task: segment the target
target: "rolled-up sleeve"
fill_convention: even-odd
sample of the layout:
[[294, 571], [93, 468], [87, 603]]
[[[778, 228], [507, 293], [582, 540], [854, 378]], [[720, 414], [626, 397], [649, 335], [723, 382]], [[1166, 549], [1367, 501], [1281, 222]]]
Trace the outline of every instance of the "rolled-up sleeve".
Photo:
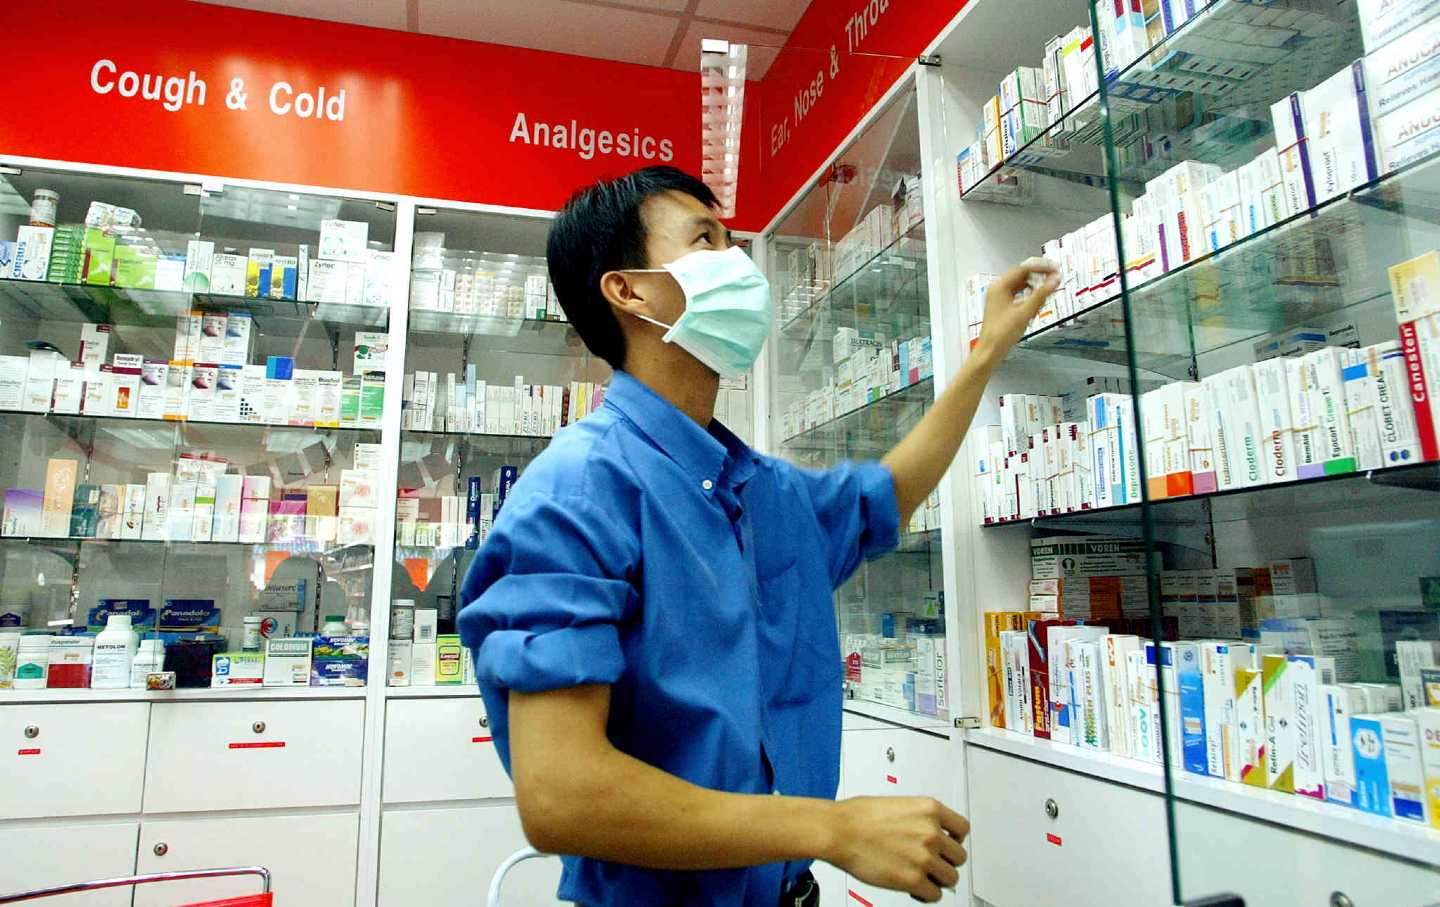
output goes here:
[[629, 527], [613, 518], [603, 518], [580, 498], [561, 501], [533, 492], [507, 504], [465, 580], [461, 598], [466, 604], [458, 622], [463, 643], [473, 654], [477, 678], [482, 685], [532, 693], [588, 684], [614, 683], [626, 668], [617, 626], [636, 604], [635, 590], [628, 578], [637, 550]]
[[898, 542], [899, 514], [893, 477], [888, 468], [878, 462], [845, 463], [822, 470], [798, 470], [807, 488], [819, 524], [828, 542], [829, 568], [833, 587], [838, 587], [848, 579], [864, 560], [892, 550]]

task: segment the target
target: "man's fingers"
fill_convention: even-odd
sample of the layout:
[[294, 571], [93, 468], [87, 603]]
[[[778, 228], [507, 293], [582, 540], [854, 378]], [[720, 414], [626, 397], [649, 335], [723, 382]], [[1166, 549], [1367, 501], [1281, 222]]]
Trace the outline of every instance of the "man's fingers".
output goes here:
[[940, 857], [953, 866], [962, 866], [968, 857], [965, 848], [955, 839], [947, 836], [940, 849]]
[[942, 859], [932, 859], [927, 869], [929, 879], [943, 888], [952, 889], [958, 884], [959, 876], [957, 869]]
[[1039, 257], [1033, 257], [1012, 268], [1000, 277], [999, 283], [1011, 295], [1017, 294], [1029, 287], [1032, 273], [1054, 279], [1058, 286], [1059, 267], [1055, 263]]
[[970, 831], [970, 824], [964, 816], [942, 804], [940, 822], [946, 832], [957, 841], [963, 841]]
[[943, 895], [940, 886], [927, 879], [909, 890], [913, 899], [925, 903], [938, 903]]

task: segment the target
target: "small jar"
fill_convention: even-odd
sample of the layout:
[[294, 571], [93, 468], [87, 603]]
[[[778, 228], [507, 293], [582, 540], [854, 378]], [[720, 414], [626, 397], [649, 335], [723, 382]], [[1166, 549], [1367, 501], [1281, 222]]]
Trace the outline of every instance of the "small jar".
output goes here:
[[260, 651], [262, 643], [262, 631], [263, 617], [256, 615], [243, 617], [242, 651]]
[[46, 689], [48, 677], [50, 634], [23, 634], [20, 639], [17, 654], [14, 689]]
[[328, 636], [345, 636], [350, 635], [349, 627], [345, 622], [343, 615], [335, 615], [326, 615], [321, 630], [321, 635]]
[[55, 228], [58, 218], [58, 208], [59, 196], [57, 192], [50, 189], [41, 188], [35, 190], [30, 211], [29, 225]]

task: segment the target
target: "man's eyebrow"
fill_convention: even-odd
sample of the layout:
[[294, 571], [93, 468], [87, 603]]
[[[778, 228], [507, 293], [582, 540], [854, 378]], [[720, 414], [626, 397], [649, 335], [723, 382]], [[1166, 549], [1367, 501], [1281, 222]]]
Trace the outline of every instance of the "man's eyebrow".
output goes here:
[[708, 230], [713, 229], [723, 232], [726, 230], [718, 219], [710, 215], [695, 215], [691, 222], [693, 227], [702, 227]]

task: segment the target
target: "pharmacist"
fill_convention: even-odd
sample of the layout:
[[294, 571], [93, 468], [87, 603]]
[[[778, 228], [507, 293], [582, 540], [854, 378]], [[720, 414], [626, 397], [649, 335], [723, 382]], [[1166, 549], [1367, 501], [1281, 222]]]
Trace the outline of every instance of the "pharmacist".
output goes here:
[[[829, 861], [857, 878], [934, 902], [957, 881], [968, 823], [945, 805], [924, 798], [858, 798], [835, 802], [840, 748], [842, 677], [831, 594], [863, 561], [895, 546], [899, 528], [936, 485], [962, 443], [988, 378], [1059, 280], [1053, 266], [1034, 259], [990, 286], [980, 343], [925, 417], [882, 461], [810, 471], [758, 454], [712, 418], [720, 377], [747, 373], [770, 333], [773, 311], [768, 282], [715, 217], [716, 199], [701, 181], [671, 167], [652, 167], [582, 190], [560, 211], [548, 237], [548, 266], [559, 302], [589, 350], [616, 369], [601, 407], [556, 437], [521, 476], [464, 581], [459, 630], [474, 659], [500, 758], [513, 776], [526, 836], [541, 851], [568, 855], [558, 897], [590, 907], [765, 907], [818, 904], [810, 861]], [[1039, 287], [1016, 302], [1033, 274]]]

